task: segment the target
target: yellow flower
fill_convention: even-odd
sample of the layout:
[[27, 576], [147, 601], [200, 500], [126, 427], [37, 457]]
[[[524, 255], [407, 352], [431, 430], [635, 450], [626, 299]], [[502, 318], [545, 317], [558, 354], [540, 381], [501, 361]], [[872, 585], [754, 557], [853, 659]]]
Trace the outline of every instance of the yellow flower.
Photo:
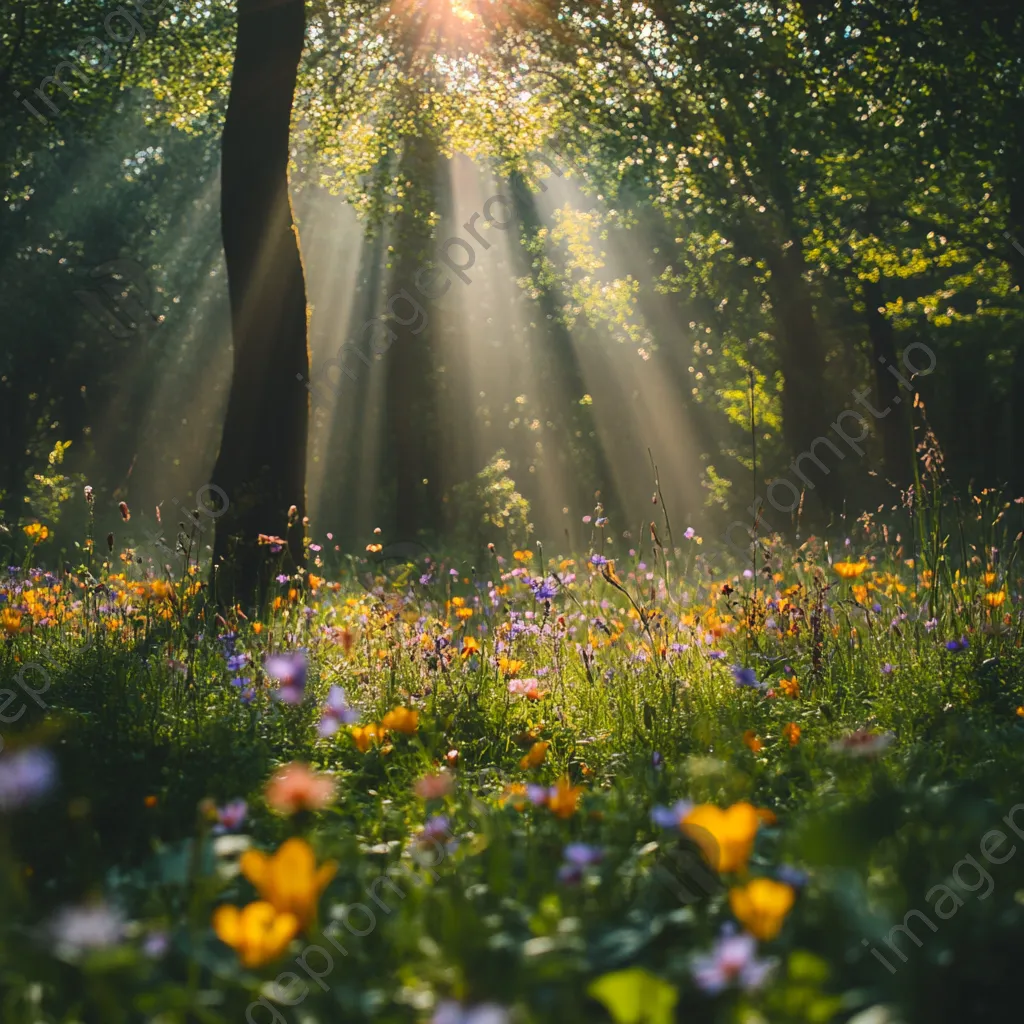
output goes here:
[[857, 563], [847, 562], [840, 562], [833, 565], [834, 571], [843, 579], [853, 579], [859, 577], [868, 569], [869, 565], [867, 561], [863, 560]]
[[1016, 710], [1016, 715], [1020, 717], [1024, 718], [1024, 706], [1019, 706]]
[[468, 636], [463, 638], [462, 655], [464, 659], [480, 652], [480, 644], [475, 638]]
[[790, 746], [795, 746], [799, 742], [801, 734], [801, 729], [796, 723], [790, 722], [783, 728], [782, 733], [783, 737], [789, 742]]
[[538, 741], [533, 744], [528, 752], [520, 761], [520, 768], [525, 770], [538, 767], [544, 761], [548, 749], [550, 745], [548, 741]]
[[362, 753], [366, 753], [372, 744], [381, 742], [382, 736], [382, 732], [378, 725], [372, 723], [365, 726], [354, 726], [351, 731], [354, 740], [358, 750]]
[[26, 525], [23, 529], [26, 535], [37, 544], [48, 539], [49, 532], [47, 527], [37, 522]]
[[760, 821], [757, 810], [750, 803], [740, 802], [724, 810], [712, 804], [697, 805], [682, 821], [682, 830], [696, 842], [713, 868], [720, 872], [737, 872], [744, 869], [751, 854]]
[[1006, 601], [1006, 594], [1003, 590], [998, 592], [988, 593], [985, 596], [986, 603], [991, 607], [999, 607]]
[[743, 742], [752, 753], [756, 754], [763, 749], [763, 744], [756, 734], [754, 730], [746, 730], [743, 735]]
[[784, 695], [790, 698], [797, 698], [800, 693], [800, 686], [797, 678], [785, 678], [780, 681], [779, 688]]
[[456, 610], [456, 617], [460, 620], [464, 621], [473, 616], [473, 609], [464, 607]]
[[513, 552], [513, 557], [516, 561], [525, 563], [531, 561], [533, 557], [533, 553], [531, 551], [523, 550], [518, 550]]
[[561, 818], [570, 818], [576, 811], [580, 797], [585, 790], [581, 787], [573, 787], [568, 777], [562, 777], [558, 781], [548, 797], [548, 807], [555, 815]]
[[384, 716], [381, 723], [382, 729], [391, 730], [409, 735], [417, 732], [419, 713], [409, 708], [397, 707]]
[[279, 913], [270, 903], [259, 901], [249, 904], [241, 910], [233, 905], [221, 905], [213, 914], [212, 925], [220, 940], [235, 950], [244, 966], [255, 968], [278, 959], [299, 930], [299, 921], [293, 913]]
[[857, 584], [852, 586], [852, 592], [855, 600], [862, 605], [866, 604], [868, 593], [867, 587], [863, 585]]
[[511, 659], [503, 655], [499, 659], [498, 663], [500, 672], [507, 677], [516, 677], [525, 667], [525, 662], [521, 660]]
[[0, 614], [0, 627], [9, 635], [13, 635], [20, 631], [22, 618], [21, 613], [5, 607]]
[[736, 917], [752, 935], [761, 940], [771, 940], [777, 936], [786, 917], [794, 904], [795, 892], [791, 886], [767, 878], [756, 878], [746, 886], [731, 889], [729, 895], [731, 909]]
[[243, 853], [239, 863], [242, 874], [254, 885], [261, 897], [277, 911], [294, 915], [301, 926], [306, 927], [315, 919], [318, 900], [323, 890], [335, 874], [337, 865], [331, 860], [317, 868], [315, 854], [307, 842], [300, 838], [290, 838], [271, 857], [252, 848]]
[[997, 580], [997, 574], [994, 572], [985, 572], [982, 577], [982, 581], [985, 586], [990, 586]]

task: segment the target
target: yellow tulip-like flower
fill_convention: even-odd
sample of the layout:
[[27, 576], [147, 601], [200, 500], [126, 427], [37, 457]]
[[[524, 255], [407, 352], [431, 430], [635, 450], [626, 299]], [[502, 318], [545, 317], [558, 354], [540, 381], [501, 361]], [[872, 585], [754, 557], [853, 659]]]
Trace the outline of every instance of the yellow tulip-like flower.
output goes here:
[[833, 565], [833, 569], [842, 579], [846, 580], [858, 578], [868, 569], [869, 565], [867, 561], [854, 562], [838, 562]]
[[239, 860], [241, 872], [255, 887], [263, 899], [279, 912], [293, 914], [302, 927], [307, 927], [315, 918], [319, 897], [335, 873], [337, 866], [332, 860], [317, 868], [314, 851], [305, 840], [298, 838], [288, 839], [271, 857], [257, 850], [247, 850]]
[[362, 753], [366, 753], [372, 744], [380, 742], [383, 735], [382, 730], [375, 724], [372, 723], [365, 726], [353, 726], [351, 732], [358, 750]]
[[714, 805], [706, 804], [695, 806], [683, 820], [680, 828], [700, 847], [711, 867], [720, 872], [738, 872], [744, 870], [752, 851], [757, 831], [761, 820], [756, 809], [750, 803], [740, 802], [724, 810]]
[[761, 940], [771, 940], [777, 936], [786, 917], [794, 904], [795, 892], [789, 885], [766, 878], [756, 878], [746, 886], [731, 889], [729, 895], [730, 905], [735, 916], [753, 936]]
[[999, 607], [1006, 601], [1006, 593], [1003, 591], [998, 591], [985, 594], [985, 601], [989, 607]]
[[567, 777], [561, 777], [551, 791], [547, 802], [549, 809], [557, 816], [561, 818], [569, 818], [576, 812], [580, 797], [585, 789], [573, 786]]
[[384, 716], [381, 723], [383, 729], [402, 733], [410, 735], [416, 732], [418, 728], [419, 712], [403, 707], [397, 707]]
[[550, 743], [546, 741], [538, 741], [533, 744], [525, 756], [521, 759], [520, 764], [521, 769], [525, 770], [538, 767], [545, 759]]
[[254, 968], [272, 962], [280, 957], [299, 930], [299, 921], [294, 914], [286, 912], [282, 913], [269, 903], [258, 900], [241, 909], [231, 905], [223, 905], [214, 912], [212, 923], [215, 932], [220, 940], [235, 950], [244, 966]]
[[21, 630], [22, 617], [21, 613], [12, 610], [8, 608], [4, 608], [0, 613], [0, 628], [9, 635], [13, 635], [17, 633]]

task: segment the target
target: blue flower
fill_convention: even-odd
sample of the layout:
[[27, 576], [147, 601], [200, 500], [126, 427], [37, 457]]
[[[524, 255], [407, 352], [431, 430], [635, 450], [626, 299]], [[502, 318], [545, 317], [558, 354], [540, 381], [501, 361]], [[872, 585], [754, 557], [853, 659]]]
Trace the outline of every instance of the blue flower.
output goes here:
[[530, 587], [537, 601], [549, 601], [556, 597], [557, 593], [557, 586], [553, 580], [549, 580], [544, 576], [530, 582]]
[[739, 665], [735, 665], [731, 667], [732, 675], [737, 686], [759, 689], [764, 685], [759, 682], [753, 669], [743, 667]]
[[691, 801], [679, 800], [671, 807], [658, 805], [651, 809], [650, 817], [653, 824], [664, 829], [677, 829], [682, 821], [692, 810], [694, 805]]
[[956, 653], [969, 649], [969, 643], [967, 637], [963, 636], [958, 640], [954, 639], [946, 642], [945, 645], [946, 649], [951, 652]]
[[599, 554], [596, 553], [591, 556], [590, 561], [591, 564], [597, 567], [601, 567], [608, 564], [608, 559]]

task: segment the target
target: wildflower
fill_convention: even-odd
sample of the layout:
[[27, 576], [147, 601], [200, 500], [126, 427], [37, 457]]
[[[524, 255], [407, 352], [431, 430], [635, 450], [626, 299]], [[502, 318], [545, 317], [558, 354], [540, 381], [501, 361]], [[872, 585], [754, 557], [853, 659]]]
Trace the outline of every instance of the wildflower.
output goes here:
[[450, 819], [444, 815], [435, 815], [428, 818], [417, 839], [422, 843], [442, 841], [451, 835]]
[[277, 912], [293, 914], [302, 927], [307, 927], [315, 919], [317, 906], [322, 891], [334, 876], [337, 866], [332, 860], [317, 868], [315, 853], [304, 839], [294, 837], [285, 841], [273, 855], [250, 849], [243, 853], [239, 862], [240, 871], [255, 887], [263, 900], [267, 901]]
[[739, 665], [735, 665], [730, 668], [735, 682], [738, 687], [746, 687], [758, 689], [763, 688], [763, 684], [759, 683], [754, 670], [749, 668], [745, 668]]
[[830, 749], [854, 756], [871, 756], [885, 750], [895, 739], [893, 732], [874, 733], [861, 729], [838, 740], [831, 745]]
[[684, 532], [683, 536], [687, 539], [693, 539], [696, 531], [692, 527], [688, 527]]
[[808, 876], [806, 872], [791, 865], [785, 864], [780, 864], [776, 870], [776, 875], [778, 880], [796, 889], [801, 889], [807, 884]]
[[538, 741], [533, 744], [528, 752], [520, 761], [520, 768], [526, 770], [538, 767], [542, 764], [546, 756], [550, 743], [546, 741]]
[[763, 743], [757, 736], [753, 729], [744, 731], [743, 737], [743, 741], [750, 751], [755, 754], [759, 753], [763, 748]]
[[858, 562], [838, 562], [833, 565], [833, 570], [844, 580], [854, 579], [859, 577], [869, 568], [869, 564], [865, 559]]
[[238, 798], [215, 810], [217, 821], [214, 825], [212, 830], [216, 835], [239, 830], [246, 819], [248, 807], [246, 801]]
[[744, 869], [752, 851], [760, 820], [756, 810], [750, 803], [740, 802], [724, 810], [712, 804], [697, 805], [682, 822], [682, 831], [691, 837], [701, 849], [710, 865], [719, 872], [736, 872]]
[[57, 913], [50, 923], [48, 929], [58, 956], [65, 960], [74, 962], [89, 952], [108, 948], [118, 944], [124, 936], [125, 922], [120, 912], [104, 903], [97, 903], [91, 905], [66, 907]]
[[85, 485], [83, 491], [84, 497], [87, 503], [93, 504], [94, 498], [93, 487], [89, 485]]
[[419, 712], [403, 707], [396, 707], [384, 716], [381, 723], [383, 729], [402, 733], [408, 735], [414, 734], [418, 728]]
[[930, 632], [935, 629], [938, 624], [937, 618], [932, 618], [924, 622], [924, 626], [927, 632]]
[[599, 568], [609, 565], [608, 559], [599, 554], [595, 553], [590, 557], [590, 564]]
[[985, 602], [990, 607], [999, 607], [1006, 601], [1006, 595], [1005, 591], [997, 591], [999, 592], [987, 593], [985, 596]]
[[547, 695], [545, 691], [540, 690], [538, 680], [534, 678], [529, 678], [525, 679], [514, 679], [509, 681], [508, 686], [508, 693], [519, 695], [524, 695], [533, 700], [538, 700]]
[[170, 939], [167, 933], [162, 931], [153, 931], [148, 933], [142, 943], [142, 950], [147, 957], [154, 960], [160, 959], [166, 954], [170, 947]]
[[684, 820], [694, 808], [694, 804], [690, 801], [684, 800], [679, 800], [672, 807], [656, 806], [652, 809], [650, 816], [653, 824], [664, 829], [681, 828]]
[[381, 742], [384, 736], [384, 731], [376, 724], [372, 723], [362, 727], [358, 726], [354, 726], [351, 731], [352, 736], [358, 750], [362, 753], [366, 753], [372, 744], [376, 744]]
[[454, 788], [454, 779], [448, 772], [440, 772], [435, 774], [428, 774], [420, 778], [414, 785], [414, 794], [424, 800], [441, 799], [451, 794]]
[[767, 878], [756, 878], [744, 887], [737, 887], [730, 890], [729, 896], [730, 906], [735, 916], [756, 938], [766, 941], [776, 937], [795, 900], [795, 891], [789, 885]]
[[783, 727], [782, 732], [783, 738], [788, 741], [791, 747], [796, 746], [800, 740], [801, 732], [801, 728], [795, 723], [791, 722]]
[[335, 735], [342, 725], [352, 725], [358, 721], [359, 713], [348, 705], [345, 690], [337, 685], [332, 685], [330, 689], [323, 708], [321, 721], [318, 725], [318, 734], [325, 738]]
[[459, 1003], [453, 1000], [446, 1000], [439, 1003], [431, 1020], [431, 1024], [509, 1024], [510, 1018], [508, 1012], [498, 1004], [490, 1003], [479, 1004], [473, 1007], [465, 1008]]
[[276, 811], [288, 815], [303, 811], [321, 810], [333, 802], [335, 794], [335, 780], [330, 776], [313, 772], [308, 766], [300, 762], [293, 762], [277, 770], [267, 785], [265, 795], [268, 804]]
[[786, 697], [793, 699], [799, 697], [800, 691], [800, 687], [797, 678], [785, 678], [780, 681], [779, 688]]
[[564, 863], [560, 868], [558, 874], [559, 880], [567, 884], [576, 884], [581, 880], [585, 869], [600, 862], [603, 857], [603, 853], [599, 848], [583, 843], [570, 843], [563, 850]]
[[725, 934], [717, 941], [709, 954], [694, 956], [692, 963], [692, 974], [698, 986], [708, 995], [717, 995], [735, 982], [747, 992], [761, 987], [775, 965], [774, 961], [756, 959], [756, 939], [750, 934]]
[[470, 636], [463, 637], [461, 656], [465, 659], [480, 652], [480, 644], [476, 639]]
[[237, 687], [240, 691], [239, 698], [245, 704], [250, 704], [255, 698], [255, 690], [251, 685], [251, 679], [248, 677], [237, 677], [231, 680], [231, 685]]
[[0, 626], [8, 636], [12, 636], [21, 631], [22, 614], [12, 609], [5, 607], [0, 614]]
[[662, 770], [664, 766], [664, 759], [661, 753], [657, 751], [652, 753], [651, 762], [651, 766], [656, 771]]
[[534, 596], [537, 601], [549, 601], [553, 599], [557, 596], [557, 583], [553, 578], [549, 580], [547, 577], [540, 577], [533, 581], [529, 584]]
[[953, 653], [958, 653], [963, 651], [969, 649], [969, 642], [967, 637], [963, 636], [959, 640], [955, 639], [946, 642], [945, 646], [947, 650]]
[[299, 921], [293, 913], [280, 912], [267, 901], [255, 901], [240, 909], [231, 905], [222, 905], [213, 913], [212, 924], [215, 932], [220, 940], [235, 950], [242, 964], [247, 967], [254, 968], [272, 962], [280, 957], [299, 930]]
[[580, 797], [584, 791], [582, 787], [574, 787], [568, 778], [563, 776], [549, 792], [547, 803], [550, 810], [557, 816], [561, 818], [569, 818], [576, 812]]
[[499, 671], [507, 677], [517, 676], [520, 671], [525, 667], [525, 662], [521, 660], [511, 659], [503, 655], [499, 659], [498, 663]]
[[881, 669], [882, 673], [886, 675], [890, 675], [894, 670], [893, 665], [888, 662], [883, 664]]
[[264, 669], [268, 676], [278, 681], [280, 685], [275, 694], [275, 698], [286, 704], [297, 705], [302, 702], [305, 691], [307, 667], [306, 651], [301, 649], [293, 652], [271, 655], [264, 661]]
[[53, 755], [43, 747], [27, 747], [0, 757], [0, 812], [16, 810], [35, 802], [50, 792], [56, 784], [57, 766]]
[[513, 552], [513, 557], [517, 562], [524, 563], [531, 561], [533, 557], [533, 552], [526, 550], [517, 550]]

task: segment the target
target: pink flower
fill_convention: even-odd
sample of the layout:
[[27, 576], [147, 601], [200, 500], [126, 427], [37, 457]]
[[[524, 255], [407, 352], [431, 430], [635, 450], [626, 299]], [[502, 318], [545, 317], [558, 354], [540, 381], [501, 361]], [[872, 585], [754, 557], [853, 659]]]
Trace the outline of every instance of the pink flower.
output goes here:
[[454, 780], [452, 776], [445, 772], [434, 774], [428, 774], [417, 780], [414, 786], [414, 793], [423, 800], [441, 799], [451, 794], [454, 788]]
[[320, 810], [330, 805], [335, 798], [335, 780], [330, 776], [313, 772], [307, 765], [300, 762], [293, 762], [278, 770], [267, 784], [265, 795], [268, 805], [279, 812], [290, 816], [302, 810]]

